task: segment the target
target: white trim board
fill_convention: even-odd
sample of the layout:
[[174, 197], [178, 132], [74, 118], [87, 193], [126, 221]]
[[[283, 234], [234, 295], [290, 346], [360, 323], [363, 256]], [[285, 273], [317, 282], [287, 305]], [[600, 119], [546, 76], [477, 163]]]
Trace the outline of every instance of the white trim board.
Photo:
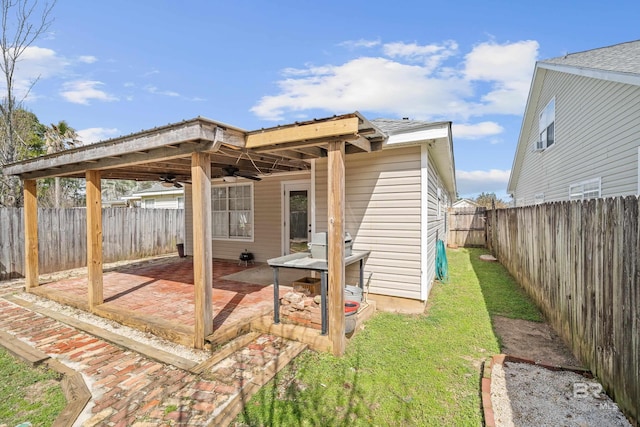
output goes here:
[[421, 167], [420, 171], [421, 177], [421, 235], [421, 286], [420, 297], [422, 301], [426, 301], [428, 297], [429, 291], [428, 257], [428, 192], [429, 188], [428, 157], [428, 149], [427, 144], [422, 144], [420, 157], [421, 159]]

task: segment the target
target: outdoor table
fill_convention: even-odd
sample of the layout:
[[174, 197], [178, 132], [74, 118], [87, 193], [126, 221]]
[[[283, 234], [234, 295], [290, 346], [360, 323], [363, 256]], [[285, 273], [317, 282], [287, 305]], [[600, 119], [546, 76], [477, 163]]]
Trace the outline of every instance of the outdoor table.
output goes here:
[[[328, 331], [328, 324], [327, 319], [328, 315], [327, 306], [328, 264], [326, 259], [312, 258], [310, 252], [300, 252], [267, 260], [268, 265], [274, 269], [274, 324], [280, 324], [279, 305], [279, 268], [288, 268], [317, 271], [320, 273], [321, 281], [321, 334], [326, 335]], [[345, 258], [345, 267], [359, 261], [359, 288], [364, 289], [364, 260], [370, 253], [370, 251], [357, 251], [353, 250], [351, 255]]]

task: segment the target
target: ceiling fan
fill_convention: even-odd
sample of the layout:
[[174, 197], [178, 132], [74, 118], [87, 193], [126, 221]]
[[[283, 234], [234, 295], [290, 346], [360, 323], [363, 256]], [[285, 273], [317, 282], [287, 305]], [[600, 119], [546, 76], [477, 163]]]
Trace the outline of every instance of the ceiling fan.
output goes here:
[[[159, 177], [159, 179], [162, 185], [166, 187], [172, 187], [181, 188], [184, 186], [179, 182], [177, 181], [177, 177], [174, 175], [168, 174], [164, 174]], [[189, 182], [183, 181], [187, 183]]]
[[223, 178], [228, 177], [240, 177], [257, 181], [261, 181], [261, 178], [250, 172], [240, 171], [237, 167], [229, 165], [231, 166], [226, 166], [221, 168], [223, 172]]

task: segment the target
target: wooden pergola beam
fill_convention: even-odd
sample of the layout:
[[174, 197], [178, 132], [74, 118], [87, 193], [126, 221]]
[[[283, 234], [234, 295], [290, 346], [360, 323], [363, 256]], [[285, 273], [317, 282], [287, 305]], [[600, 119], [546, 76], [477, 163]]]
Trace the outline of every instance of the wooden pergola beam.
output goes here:
[[202, 141], [198, 144], [180, 144], [180, 147], [174, 148], [163, 147], [150, 150], [147, 154], [137, 152], [126, 154], [109, 156], [98, 160], [99, 161], [85, 160], [78, 163], [67, 164], [58, 168], [49, 167], [31, 172], [27, 172], [21, 175], [24, 179], [44, 178], [56, 176], [70, 176], [79, 174], [89, 169], [94, 169], [107, 170], [122, 167], [129, 167], [149, 163], [156, 161], [165, 161], [179, 158], [189, 156], [194, 152], [205, 151], [209, 150], [214, 144], [212, 141]]
[[366, 138], [362, 136], [359, 136], [359, 138], [355, 140], [351, 140], [350, 143], [351, 146], [354, 146], [365, 152], [370, 152], [372, 151], [371, 142]]
[[203, 349], [205, 344], [205, 337], [213, 333], [213, 314], [212, 291], [213, 275], [212, 260], [213, 256], [212, 247], [212, 230], [211, 222], [212, 218], [211, 187], [211, 162], [209, 153], [193, 153], [191, 170], [192, 188], [193, 223], [193, 248], [195, 317], [194, 340], [194, 348]]
[[88, 303], [91, 311], [104, 302], [103, 289], [103, 276], [102, 217], [101, 190], [101, 174], [99, 170], [90, 170], [86, 172], [86, 183], [87, 249], [88, 289]]
[[359, 118], [355, 116], [321, 122], [277, 128], [268, 129], [247, 135], [246, 148], [252, 149], [256, 148], [281, 144], [291, 144], [296, 142], [311, 141], [320, 139], [356, 135], [358, 134]]
[[328, 147], [328, 219], [328, 286], [329, 302], [328, 306], [329, 320], [329, 338], [332, 343], [332, 351], [334, 355], [339, 356], [343, 355], [346, 347], [345, 328], [344, 301], [345, 259], [345, 248], [344, 244], [345, 228], [344, 220], [345, 212], [345, 142], [331, 142]]
[[25, 240], [25, 286], [27, 291], [39, 285], [39, 274], [38, 233], [37, 190], [37, 184], [35, 180], [24, 180], [24, 218]]
[[[103, 159], [113, 157], [117, 159], [143, 151], [154, 153], [161, 149], [167, 150], [166, 158], [172, 156], [168, 152], [177, 149], [165, 146], [180, 144], [180, 150], [183, 144], [191, 142], [203, 142], [205, 146], [199, 150], [210, 149], [215, 143], [215, 126], [202, 123], [198, 120], [172, 126], [174, 127], [165, 131], [153, 130], [135, 136], [125, 137], [68, 150], [62, 152], [36, 158], [12, 165], [7, 165], [4, 169], [5, 175], [19, 175], [25, 177], [30, 172], [57, 167], [67, 168], [71, 164], [79, 164], [94, 160], [99, 160], [101, 169]], [[184, 152], [188, 154], [198, 149], [192, 148]], [[150, 154], [139, 156], [141, 160]]]

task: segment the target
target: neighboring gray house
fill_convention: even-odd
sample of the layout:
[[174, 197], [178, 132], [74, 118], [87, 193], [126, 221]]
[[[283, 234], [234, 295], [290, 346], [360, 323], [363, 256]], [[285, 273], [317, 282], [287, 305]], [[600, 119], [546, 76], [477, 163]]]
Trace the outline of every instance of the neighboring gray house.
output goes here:
[[516, 206], [562, 200], [578, 200], [590, 198], [637, 195], [640, 191], [640, 40], [572, 54], [537, 62], [535, 69], [507, 191], [512, 195]]
[[[445, 219], [447, 210], [456, 194], [455, 171], [450, 122], [431, 123], [419, 121], [378, 119], [370, 121], [385, 137], [381, 151], [347, 154], [345, 167], [346, 205], [345, 229], [353, 238], [353, 250], [372, 250], [365, 266], [365, 277], [372, 273], [370, 285], [371, 298], [377, 301], [377, 307], [422, 312], [435, 276], [436, 239], [446, 241]], [[308, 201], [310, 235], [327, 230], [327, 158], [310, 159], [309, 170], [258, 176], [260, 181], [239, 177], [231, 181], [227, 177], [213, 178], [213, 258], [236, 259], [246, 248], [261, 262], [290, 252], [289, 225], [291, 197], [306, 197]], [[185, 185], [186, 227], [185, 249], [187, 254], [191, 254], [193, 241], [192, 237], [191, 186]], [[232, 202], [237, 207], [231, 212]]]

